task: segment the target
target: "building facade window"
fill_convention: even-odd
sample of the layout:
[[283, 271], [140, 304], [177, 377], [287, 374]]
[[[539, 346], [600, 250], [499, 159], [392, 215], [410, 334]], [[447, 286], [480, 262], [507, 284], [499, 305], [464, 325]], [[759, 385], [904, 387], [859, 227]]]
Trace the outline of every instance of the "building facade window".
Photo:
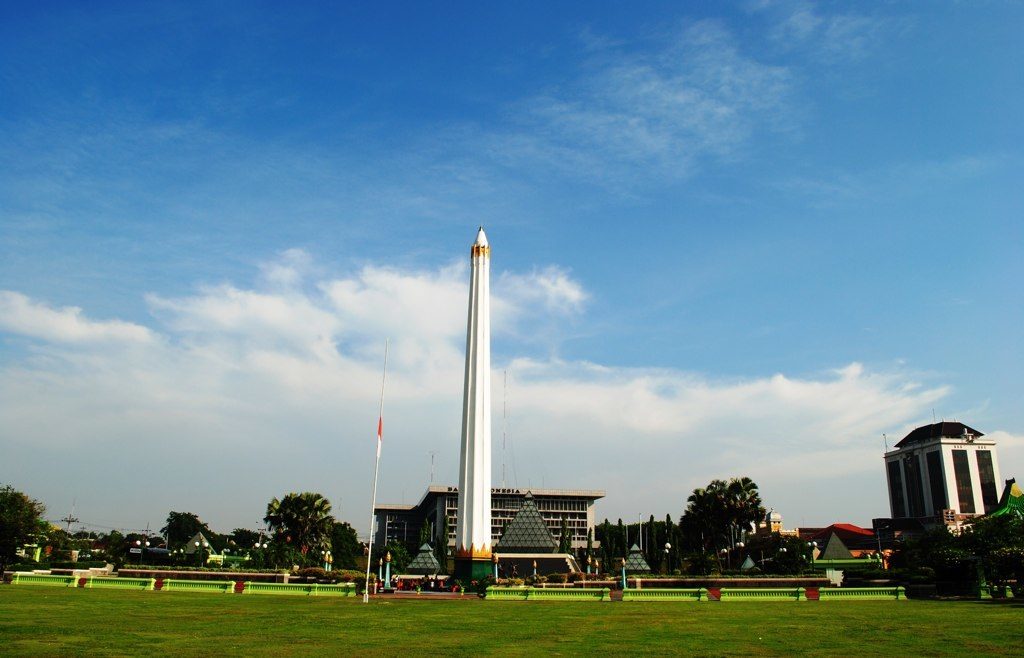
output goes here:
[[925, 511], [924, 496], [924, 486], [920, 458], [915, 453], [904, 457], [904, 469], [907, 485], [909, 516], [914, 517], [921, 517], [926, 515]]
[[952, 453], [955, 479], [960, 510], [961, 514], [973, 514], [976, 510], [974, 502], [974, 498], [973, 487], [971, 481], [969, 464], [967, 451], [963, 450], [953, 450]]
[[944, 476], [941, 461], [941, 456], [940, 451], [936, 450], [927, 453], [926, 458], [930, 492], [933, 508], [936, 514], [948, 507], [947, 499], [944, 482]]
[[904, 498], [902, 477], [899, 460], [892, 460], [887, 463], [887, 468], [893, 517], [898, 518], [906, 517], [906, 510]]
[[977, 450], [975, 454], [978, 463], [979, 485], [981, 488], [982, 498], [986, 514], [998, 504], [998, 496], [996, 486], [993, 463], [991, 452], [987, 450]]

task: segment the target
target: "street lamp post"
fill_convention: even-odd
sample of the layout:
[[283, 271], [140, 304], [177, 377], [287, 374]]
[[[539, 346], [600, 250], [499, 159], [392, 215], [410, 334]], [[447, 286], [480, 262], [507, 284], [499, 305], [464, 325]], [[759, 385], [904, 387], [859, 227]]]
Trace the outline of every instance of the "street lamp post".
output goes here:
[[620, 559], [621, 572], [622, 584], [622, 588], [623, 590], [627, 589], [626, 570], [626, 558], [624, 557]]
[[210, 545], [205, 540], [201, 541], [197, 540], [194, 544], [197, 550], [198, 560], [198, 566], [202, 568], [203, 562], [203, 556], [204, 550]]
[[586, 560], [587, 566], [587, 572], [586, 570], [587, 576], [591, 574], [592, 561], [592, 557], [588, 555]]
[[729, 552], [727, 548], [723, 548], [719, 551], [721, 556], [726, 558], [727, 560], [728, 569], [731, 569], [731, 557], [729, 556]]
[[385, 557], [385, 575], [386, 587], [390, 587], [391, 579], [391, 565], [392, 557], [390, 551], [388, 551]]
[[498, 567], [499, 560], [498, 556], [495, 552], [492, 556], [492, 560], [494, 569], [494, 578], [497, 583], [499, 576], [499, 565]]
[[[144, 551], [143, 542], [142, 540], [136, 540], [135, 542], [136, 546], [139, 550], [139, 565], [142, 565]], [[147, 538], [144, 542], [144, 547], [149, 547], [150, 543]]]
[[669, 574], [672, 572], [671, 567], [671, 556], [670, 552], [671, 548], [671, 544], [667, 541], [664, 546], [664, 550], [666, 563], [666, 569]]

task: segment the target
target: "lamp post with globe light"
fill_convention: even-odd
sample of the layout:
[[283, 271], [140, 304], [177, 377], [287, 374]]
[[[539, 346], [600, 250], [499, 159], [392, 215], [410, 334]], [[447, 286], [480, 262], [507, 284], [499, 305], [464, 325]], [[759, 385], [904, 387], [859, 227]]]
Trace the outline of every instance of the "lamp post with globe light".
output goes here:
[[136, 546], [139, 551], [139, 564], [141, 567], [143, 559], [143, 555], [145, 551], [145, 547], [150, 547], [150, 542], [145, 537], [144, 540], [136, 540], [135, 542]]
[[670, 543], [666, 542], [664, 546], [664, 550], [666, 565], [666, 573], [670, 574], [672, 572], [671, 567], [671, 556], [670, 551], [672, 547]]
[[204, 562], [203, 557], [206, 548], [209, 547], [209, 543], [204, 540], [197, 540], [193, 543], [197, 550], [198, 562], [198, 566], [201, 568]]
[[808, 554], [808, 562], [813, 564], [815, 556], [814, 554], [818, 546], [817, 541], [811, 541], [807, 542]]

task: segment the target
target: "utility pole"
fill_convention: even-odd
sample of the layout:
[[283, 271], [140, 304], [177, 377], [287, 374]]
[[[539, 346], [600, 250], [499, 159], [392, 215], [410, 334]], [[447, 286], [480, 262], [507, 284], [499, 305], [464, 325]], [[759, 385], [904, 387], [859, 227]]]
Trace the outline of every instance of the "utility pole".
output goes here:
[[59, 520], [66, 523], [66, 533], [70, 536], [70, 528], [72, 523], [76, 523], [80, 520], [74, 516], [74, 514], [77, 500], [76, 499], [73, 503], [71, 512], [65, 517]]

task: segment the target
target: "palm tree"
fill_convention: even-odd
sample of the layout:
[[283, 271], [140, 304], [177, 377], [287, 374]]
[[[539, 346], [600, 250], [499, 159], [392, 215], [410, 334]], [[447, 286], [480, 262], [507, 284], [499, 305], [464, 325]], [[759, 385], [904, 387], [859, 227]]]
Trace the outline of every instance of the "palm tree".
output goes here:
[[748, 477], [732, 478], [727, 485], [727, 500], [728, 514], [730, 525], [730, 538], [732, 546], [738, 541], [742, 540], [742, 534], [751, 528], [751, 524], [755, 524], [765, 516], [766, 511], [761, 500], [756, 483]]
[[320, 494], [312, 492], [293, 493], [286, 494], [281, 500], [274, 498], [268, 504], [265, 520], [270, 528], [275, 534], [275, 539], [291, 545], [304, 555], [311, 551], [315, 554], [330, 548], [330, 541], [334, 520], [330, 513], [331, 509], [330, 502]]
[[756, 485], [749, 477], [731, 478], [728, 482], [721, 480], [712, 480], [707, 487], [695, 489], [687, 500], [688, 505], [681, 521], [687, 527], [689, 532], [698, 534], [703, 548], [713, 547], [716, 552], [723, 547], [734, 548], [737, 542], [742, 541], [744, 533], [766, 513]]

